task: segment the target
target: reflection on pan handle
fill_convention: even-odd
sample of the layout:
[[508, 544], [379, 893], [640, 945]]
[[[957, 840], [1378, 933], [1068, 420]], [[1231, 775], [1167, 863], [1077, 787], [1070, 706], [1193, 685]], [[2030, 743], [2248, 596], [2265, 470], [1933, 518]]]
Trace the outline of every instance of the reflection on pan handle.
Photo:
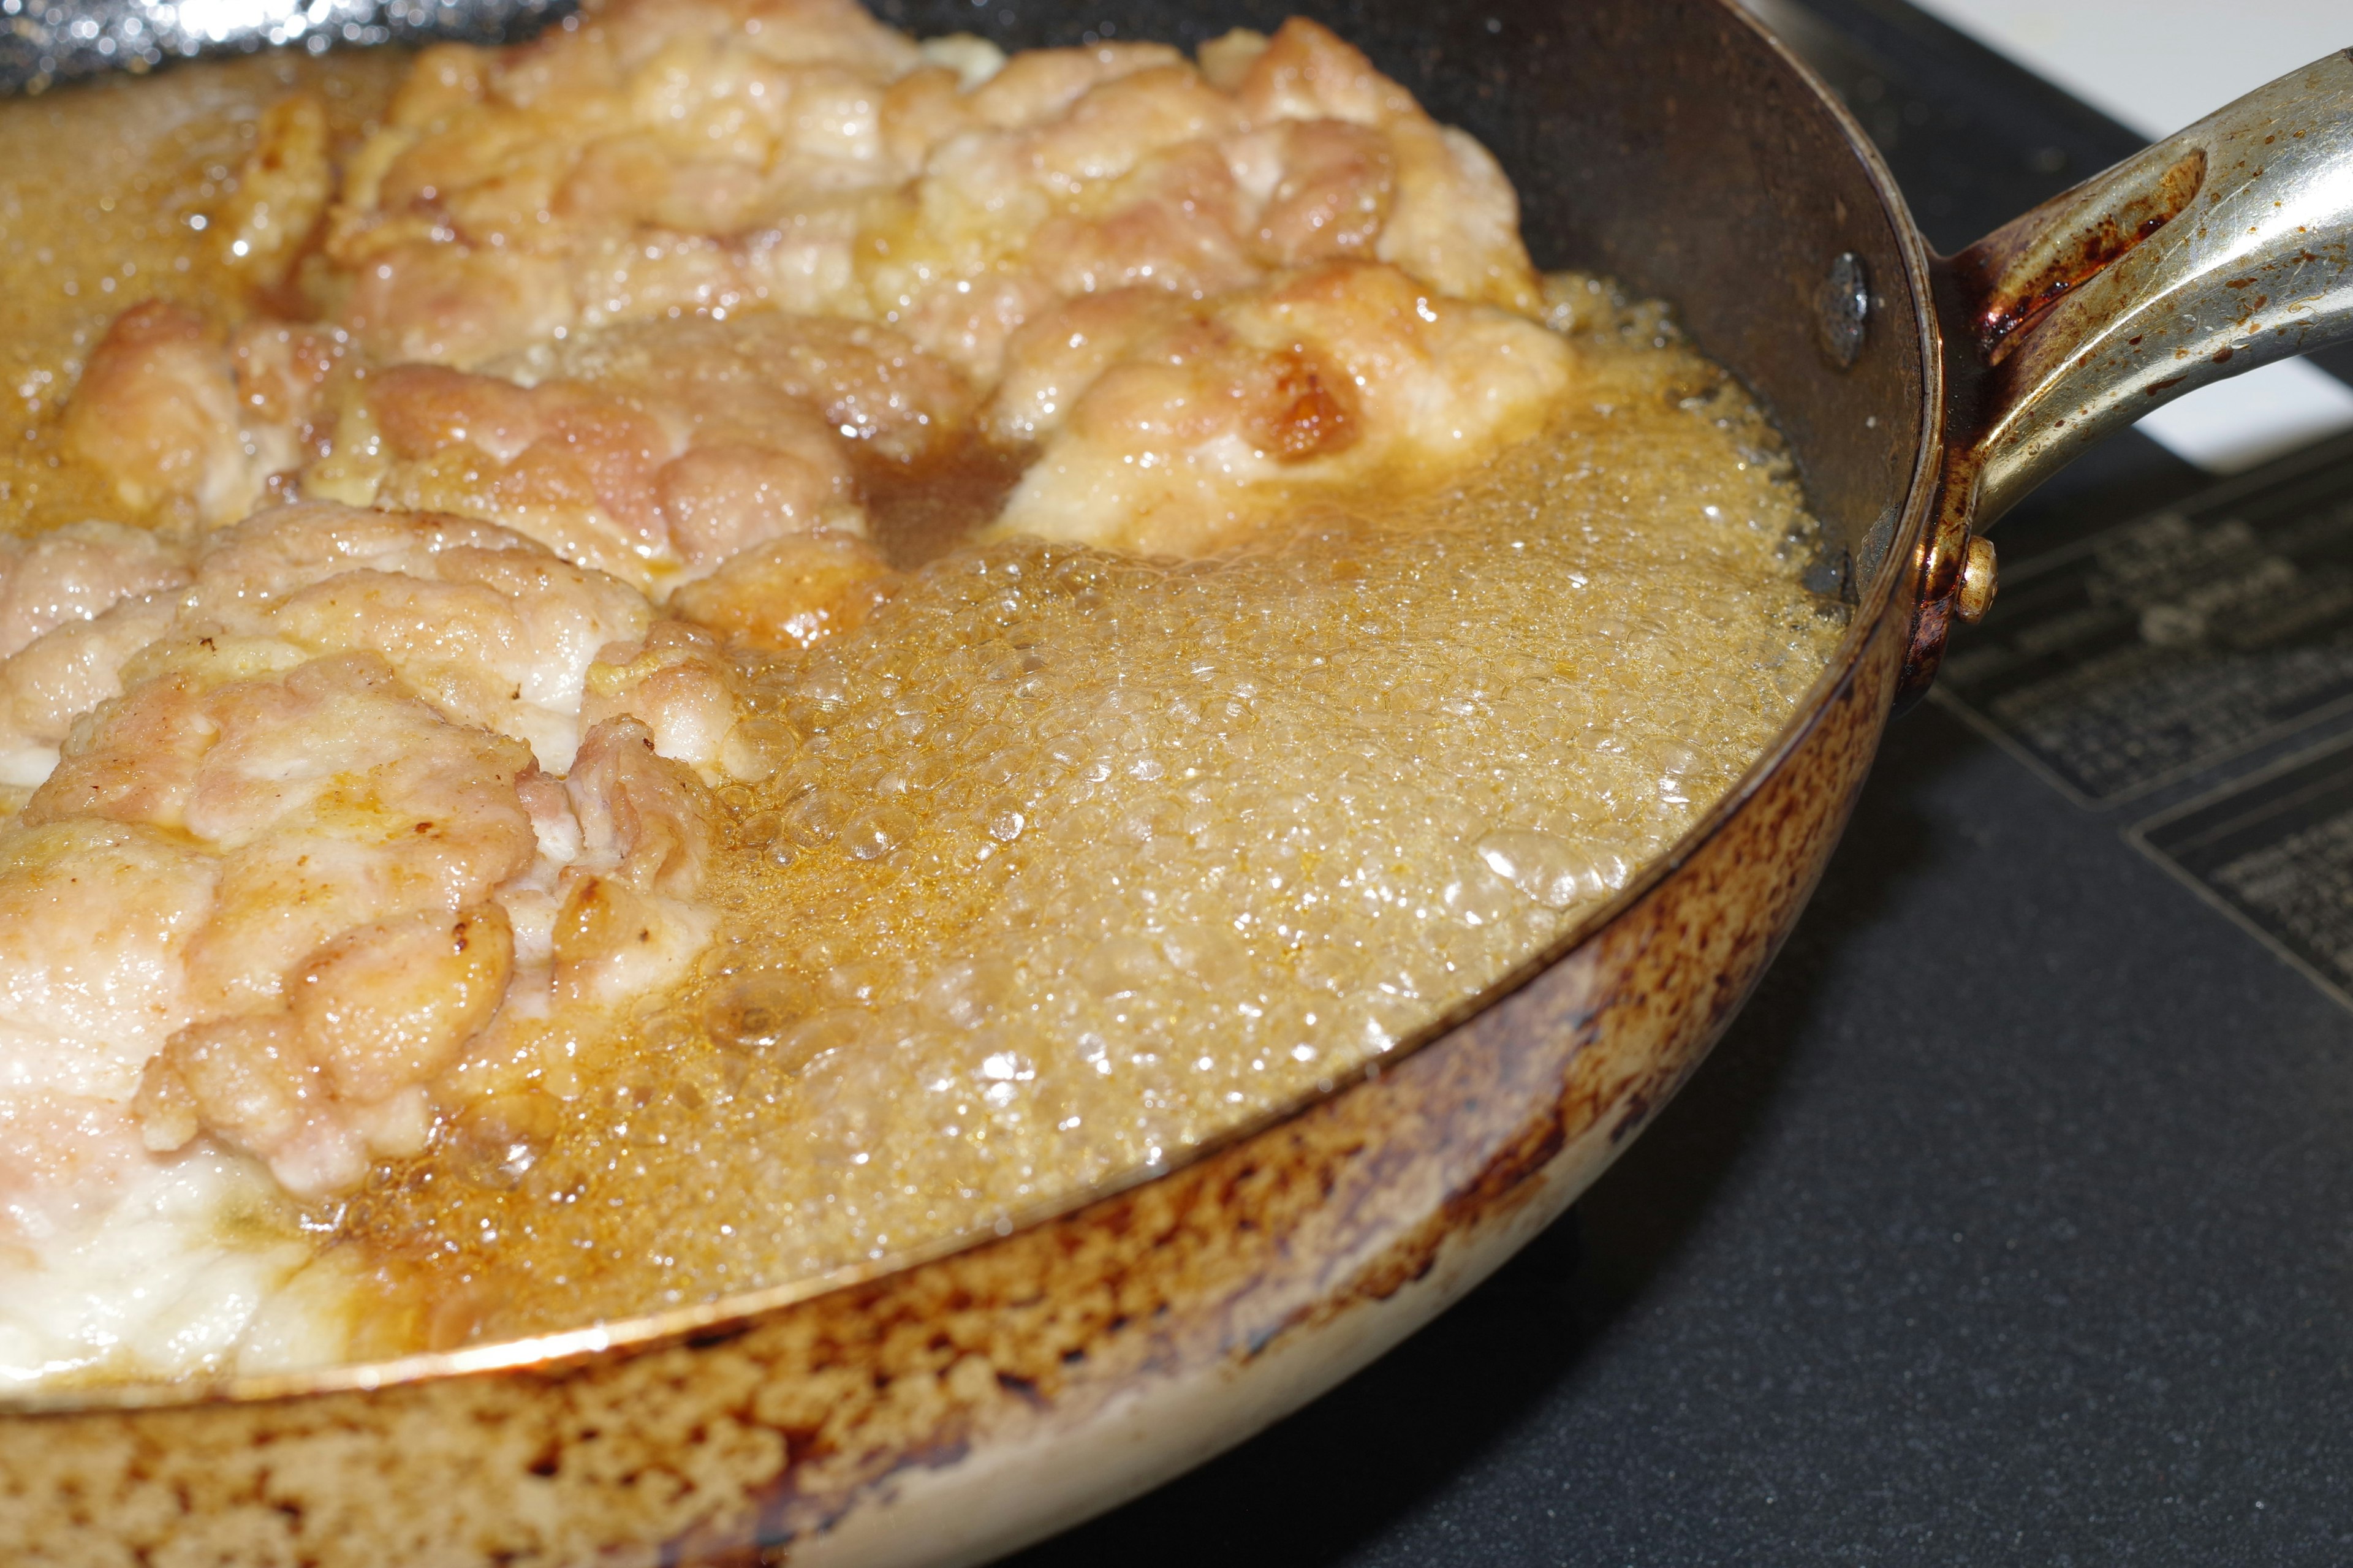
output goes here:
[[1975, 620], [1992, 598], [1992, 546], [1974, 535], [2083, 449], [2174, 397], [2226, 376], [2353, 336], [2353, 50], [2345, 50], [2284, 77], [2012, 221], [1935, 268], [1948, 386], [1945, 468], [1936, 525], [1926, 549], [1908, 684], [1922, 689], [1932, 677], [1951, 617]]

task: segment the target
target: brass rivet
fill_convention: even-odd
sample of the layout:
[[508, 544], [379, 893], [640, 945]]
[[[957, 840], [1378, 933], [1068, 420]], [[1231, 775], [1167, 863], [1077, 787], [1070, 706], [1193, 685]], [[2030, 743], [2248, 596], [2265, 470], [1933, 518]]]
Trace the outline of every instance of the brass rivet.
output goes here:
[[1982, 537], [1972, 537], [1968, 545], [1955, 600], [1955, 611], [1964, 623], [1975, 624], [1984, 616], [1995, 598], [1997, 584], [1997, 555], [1992, 542]]

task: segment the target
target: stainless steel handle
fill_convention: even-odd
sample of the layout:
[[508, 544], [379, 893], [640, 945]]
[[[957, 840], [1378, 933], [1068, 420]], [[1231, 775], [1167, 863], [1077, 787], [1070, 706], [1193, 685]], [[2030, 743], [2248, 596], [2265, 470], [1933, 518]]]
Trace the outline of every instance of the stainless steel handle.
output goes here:
[[1925, 548], [1905, 687], [1916, 692], [1932, 679], [1951, 618], [1975, 619], [1992, 597], [1992, 548], [1976, 534], [2076, 454], [2166, 402], [2212, 381], [2353, 335], [2353, 50], [2341, 51], [2282, 78], [2024, 215], [1935, 268], [1948, 392], [1945, 467], [1936, 518]]
[[1994, 374], [1977, 445], [1975, 521], [1982, 527], [2101, 436], [2206, 383], [2353, 335], [2353, 49], [2335, 54], [2275, 81], [1998, 230], [1951, 260], [1952, 272], [1971, 306], [1978, 351]]

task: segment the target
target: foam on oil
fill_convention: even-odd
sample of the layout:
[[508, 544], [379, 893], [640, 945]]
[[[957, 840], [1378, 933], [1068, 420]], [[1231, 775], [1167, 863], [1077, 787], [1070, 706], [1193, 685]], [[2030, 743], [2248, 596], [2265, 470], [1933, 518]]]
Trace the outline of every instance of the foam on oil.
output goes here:
[[765, 784], [730, 792], [733, 854], [717, 887], [729, 928], [698, 977], [594, 1059], [458, 1123], [434, 1152], [349, 1205], [342, 1227], [437, 1310], [434, 1341], [500, 1336], [711, 1298], [927, 1247], [1077, 1196], [1334, 1083], [1545, 948], [1680, 837], [1764, 751], [1822, 668], [1844, 619], [1799, 584], [1814, 532], [1771, 433], [1736, 387], [1641, 310], [1569, 280], [1556, 315], [1578, 315], [1592, 381], [1546, 433], [1450, 491], [1323, 509], [1278, 542], [1223, 560], [1176, 564], [1018, 540], [931, 563], [886, 614], [808, 656], [753, 665], [780, 767]]

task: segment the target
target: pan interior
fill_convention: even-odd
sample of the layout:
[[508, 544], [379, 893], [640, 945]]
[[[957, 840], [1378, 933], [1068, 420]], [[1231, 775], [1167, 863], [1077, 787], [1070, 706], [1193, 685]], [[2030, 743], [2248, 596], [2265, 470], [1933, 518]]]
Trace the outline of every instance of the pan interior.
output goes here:
[[[1892, 300], [1909, 299], [1904, 247], [1837, 124], [1762, 41], [1732, 16], [1700, 5], [1676, 26], [1652, 13], [1501, 14], [1463, 34], [1435, 37], [1424, 19], [1346, 12], [1325, 18], [1360, 41], [1442, 119], [1463, 124], [1501, 155], [1523, 191], [1530, 241], [1540, 265], [1588, 268], [1675, 302], [1687, 331], [1758, 396], [1788, 442], [1826, 536], [1814, 586], [1850, 602], [1873, 597], [1874, 529], [1880, 552], [1911, 473], [1912, 446], [1894, 436], [1921, 394], [1915, 340], [1888, 323], [1910, 320]], [[992, 10], [956, 6], [885, 16], [913, 31], [979, 30], [1011, 46], [1172, 32], [1166, 14], [1062, 19], [1036, 33]], [[1844, 256], [1881, 289], [1878, 320], [1847, 365], [1816, 324], [1825, 251], [1831, 264]], [[962, 1238], [945, 1235], [781, 1288], [795, 1294], [955, 1246]], [[1150, 1159], [1080, 1191], [1060, 1193], [999, 1223], [1022, 1223], [1165, 1166]], [[1181, 17], [1175, 36], [1190, 43], [1235, 25], [1275, 26], [1281, 11]], [[1671, 68], [1647, 73], [1651, 96], [1626, 91], [1627, 72], [1598, 63], [1661, 49]], [[1779, 279], [1794, 302], [1788, 310], [1758, 310], [1758, 278]], [[1677, 106], [1741, 104], [1738, 110]]]

